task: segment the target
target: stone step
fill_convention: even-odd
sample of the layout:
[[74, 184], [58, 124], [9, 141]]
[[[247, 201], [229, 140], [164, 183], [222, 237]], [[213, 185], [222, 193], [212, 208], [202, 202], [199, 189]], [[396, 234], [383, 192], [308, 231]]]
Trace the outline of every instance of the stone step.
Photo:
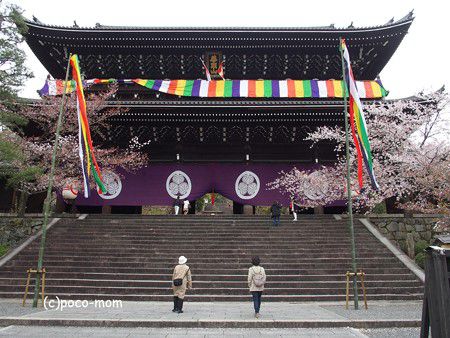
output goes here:
[[[172, 268], [142, 268], [116, 267], [113, 269], [109, 267], [105, 267], [61, 266], [54, 266], [50, 267], [46, 266], [47, 273], [60, 272], [100, 272], [98, 273], [112, 272], [126, 274], [140, 273], [157, 274], [166, 274], [171, 272]], [[266, 273], [271, 275], [275, 274], [280, 275], [289, 275], [296, 274], [300, 275], [337, 274], [345, 274], [345, 271], [350, 271], [350, 264], [345, 267], [336, 267], [328, 266], [322, 269], [276, 269], [266, 269]], [[410, 271], [407, 267], [402, 268], [396, 267], [389, 268], [383, 267], [378, 267], [374, 268], [368, 267], [363, 269], [366, 274], [393, 274], [397, 273], [401, 274], [410, 273]], [[212, 272], [218, 274], [241, 274], [246, 273], [249, 269], [222, 269], [202, 270], [196, 269], [195, 274], [211, 274]], [[35, 265], [14, 265], [10, 267], [8, 265], [8, 271], [15, 273], [25, 274], [27, 270]]]
[[[73, 265], [81, 267], [96, 267], [100, 268], [104, 267], [115, 268], [138, 268], [173, 269], [173, 264], [168, 265], [164, 263], [148, 262], [116, 261], [97, 261], [93, 259], [88, 261], [87, 260], [75, 262], [73, 262]], [[263, 267], [268, 271], [277, 269], [282, 270], [298, 270], [302, 269], [309, 270], [325, 268], [330, 266], [330, 262], [326, 262], [282, 263], [283, 264], [266, 262]], [[216, 263], [196, 263], [195, 266], [191, 265], [191, 271], [198, 271], [222, 269], [248, 270], [249, 266], [248, 262], [243, 262], [239, 263], [233, 262], [226, 262], [219, 265]], [[376, 268], [382, 264], [384, 268], [394, 268], [398, 267], [398, 263], [394, 261], [388, 261], [366, 260], [358, 264], [365, 269]], [[46, 260], [46, 267], [62, 267], [67, 266], [70, 261], [62, 260]], [[333, 265], [346, 266], [351, 266], [351, 260], [349, 260], [339, 263], [341, 264], [336, 263]], [[24, 261], [16, 260], [9, 266], [20, 266], [24, 264]]]
[[[75, 248], [81, 248], [85, 247], [92, 248], [113, 247], [120, 244], [132, 245], [137, 247], [152, 246], [169, 249], [173, 248], [186, 247], [195, 250], [200, 250], [205, 247], [209, 247], [214, 246], [218, 248], [229, 250], [236, 248], [252, 248], [267, 247], [293, 249], [303, 249], [311, 247], [315, 247], [317, 249], [330, 248], [346, 248], [350, 246], [350, 242], [323, 242], [319, 241], [302, 243], [302, 241], [300, 241], [289, 243], [271, 243], [269, 239], [264, 242], [259, 242], [244, 241], [241, 243], [236, 243], [236, 241], [230, 241], [230, 243], [221, 243], [220, 241], [212, 242], [204, 241], [202, 238], [192, 242], [178, 241], [169, 241], [171, 240], [159, 241], [158, 243], [142, 241], [129, 241], [125, 240], [121, 241], [107, 241], [105, 238], [103, 241], [81, 242], [70, 242], [68, 239], [63, 242], [49, 240], [47, 244], [57, 247], [67, 247], [69, 250]], [[378, 243], [374, 242], [368, 243], [356, 243], [356, 247], [362, 249], [380, 249]]]
[[[47, 274], [47, 278], [56, 279], [72, 279], [87, 280], [91, 279], [116, 280], [145, 280], [143, 281], [162, 280], [171, 281], [171, 273], [163, 274], [134, 273], [100, 272], [78, 272], [68, 271], [58, 272], [52, 271]], [[339, 282], [345, 280], [345, 274], [341, 274], [301, 275], [292, 275], [288, 274], [280, 275], [271, 274], [270, 281], [292, 281], [296, 280], [301, 281], [326, 282], [328, 281], [335, 282]], [[368, 282], [375, 281], [396, 282], [401, 281], [421, 283], [412, 274], [369, 274], [364, 278]], [[248, 274], [201, 274], [195, 273], [195, 282], [206, 281], [239, 281], [246, 280]], [[1, 280], [14, 280], [11, 274], [18, 271], [2, 270], [0, 273]], [[16, 275], [25, 278], [26, 273]]]
[[[82, 255], [78, 253], [75, 255], [70, 255], [67, 253], [57, 255], [53, 254], [46, 254], [45, 259], [46, 263], [55, 261], [74, 262], [85, 262], [88, 257], [90, 261], [110, 261], [121, 262], [119, 261], [138, 263], [150, 263], [165, 264], [165, 266], [171, 266], [174, 262], [174, 258], [153, 256], [127, 256], [121, 255], [120, 261], [118, 258], [112, 255], [96, 255], [88, 254]], [[350, 255], [336, 257], [336, 254], [331, 257], [322, 257], [306, 256], [290, 257], [286, 258], [282, 256], [274, 257], [276, 256], [259, 256], [264, 258], [264, 265], [270, 264], [293, 263], [344, 263], [348, 263], [351, 259]], [[209, 263], [221, 264], [224, 258], [218, 257], [211, 257], [197, 256], [199, 257], [189, 258], [189, 265]], [[369, 260], [380, 263], [386, 262], [389, 263], [398, 263], [394, 256], [380, 256], [364, 257], [359, 256], [356, 261], [362, 262]], [[37, 260], [38, 256], [35, 254], [23, 254], [18, 256], [15, 260], [20, 262]], [[228, 257], [228, 262], [241, 263], [249, 263], [251, 257], [236, 256], [238, 257]]]
[[[68, 286], [64, 285], [56, 285], [46, 284], [46, 294], [60, 294], [70, 292], [92, 294], [115, 294], [119, 300], [122, 295], [135, 294], [157, 295], [166, 293], [170, 295], [172, 289], [170, 285], [163, 287], [150, 287], [136, 286], [132, 287], [128, 286], [121, 287], [117, 286], [92, 286], [72, 285]], [[339, 288], [286, 288], [288, 287], [264, 289], [264, 295], [280, 295], [303, 294], [318, 295], [335, 294], [346, 294], [345, 283]], [[249, 294], [248, 287], [242, 286], [239, 288], [231, 288], [195, 287], [188, 292], [190, 296], [209, 294], [224, 295], [234, 295]], [[423, 292], [423, 287], [411, 287], [407, 286], [399, 287], [367, 287], [367, 294], [382, 294], [386, 293], [393, 294], [413, 294]], [[17, 292], [24, 291], [24, 286], [12, 285], [0, 285], [0, 292], [8, 291]], [[30, 286], [29, 292], [34, 292], [34, 286]]]
[[[251, 257], [257, 254], [263, 257], [278, 257], [284, 254], [288, 257], [300, 257], [299, 253], [307, 252], [314, 257], [334, 257], [335, 252], [348, 254], [350, 247], [316, 248], [309, 250], [306, 248], [301, 249], [289, 248], [267, 248], [239, 247], [231, 249], [219, 249], [207, 248], [203, 249], [181, 248], [152, 248], [137, 246], [133, 246], [127, 249], [101, 248], [87, 248], [82, 250], [85, 254], [93, 256], [105, 256], [127, 254], [135, 255], [140, 254], [144, 257], [152, 257], [164, 255], [170, 260], [182, 254], [188, 258], [201, 257], [216, 255], [225, 255], [231, 258], [236, 257], [240, 258]], [[369, 248], [357, 249], [357, 257], [368, 257], [371, 253], [375, 256], [381, 256], [383, 251], [379, 249], [375, 251]], [[76, 249], [68, 248], [65, 251], [63, 247], [48, 249], [47, 254], [54, 255], [65, 254], [79, 251]], [[36, 247], [35, 250], [31, 249], [26, 251], [26, 253], [31, 253], [39, 248]], [[270, 250], [270, 256], [264, 254]], [[389, 256], [393, 256], [390, 252], [385, 254]]]
[[[153, 287], [166, 288], [171, 286], [171, 275], [167, 275], [164, 280], [124, 280], [90, 279], [46, 278], [46, 286], [98, 286], [131, 287]], [[265, 284], [266, 289], [278, 289], [285, 288], [289, 289], [296, 288], [300, 289], [309, 288], [325, 288], [329, 289], [340, 288], [345, 284], [345, 278], [335, 281], [303, 281], [299, 280], [273, 281], [271, 277]], [[246, 276], [237, 281], [221, 280], [212, 281], [208, 280], [204, 281], [198, 280], [195, 275], [195, 288], [247, 288], [247, 283]], [[369, 289], [379, 287], [390, 287], [394, 288], [409, 287], [422, 287], [421, 282], [414, 280], [397, 280], [393, 281], [377, 280], [366, 280], [366, 288]], [[0, 278], [0, 286], [15, 285], [21, 287], [25, 286], [27, 278]], [[34, 283], [34, 277], [30, 281]]]
[[[290, 240], [292, 241], [300, 239], [304, 240], [316, 240], [320, 239], [324, 241], [330, 240], [333, 241], [345, 239], [348, 240], [348, 235], [343, 233], [333, 235], [327, 234], [313, 233], [309, 234], [305, 233], [294, 233], [290, 232], [282, 233], [256, 233], [252, 232], [246, 233], [227, 233], [201, 232], [195, 233], [187, 231], [185, 232], [177, 232], [177, 234], [168, 234], [157, 232], [151, 232], [139, 231], [110, 235], [103, 232], [90, 232], [84, 231], [79, 234], [74, 234], [73, 231], [71, 235], [74, 239], [93, 240], [99, 239], [120, 240], [131, 240], [135, 239], [140, 240], [150, 240], [167, 239], [168, 235], [172, 238], [177, 240], [180, 239], [188, 241], [192, 241], [198, 237], [214, 240], [223, 240], [246, 239], [259, 240], [269, 238], [274, 241], [281, 240]], [[66, 240], [69, 233], [60, 233], [52, 232], [52, 240]], [[365, 233], [357, 234], [357, 236], [365, 239], [372, 238], [371, 234]], [[185, 235], [191, 236], [186, 239]], [[292, 238], [293, 234], [297, 237]]]
[[[80, 220], [72, 222], [65, 222], [62, 226], [64, 227], [90, 225], [101, 226], [138, 226], [147, 225], [160, 226], [165, 225], [173, 227], [179, 224], [186, 226], [201, 225], [207, 224], [213, 226], [220, 226], [229, 225], [237, 227], [244, 225], [272, 225], [272, 218], [264, 218], [248, 220], [216, 220], [186, 219], [178, 218], [180, 219], [164, 220], [159, 219], [151, 220], [112, 220], [108, 221]], [[292, 226], [313, 225], [322, 226], [331, 225], [348, 226], [347, 222], [332, 220], [307, 220], [293, 221], [292, 218], [283, 218], [279, 221], [281, 225], [287, 225]]]
[[[188, 234], [192, 236], [202, 236], [216, 238], [221, 236], [226, 237], [230, 237], [245, 238], [253, 236], [255, 238], [263, 237], [280, 238], [289, 238], [294, 235], [299, 237], [314, 238], [348, 238], [347, 230], [341, 229], [336, 229], [335, 233], [331, 234], [329, 229], [321, 231], [312, 231], [290, 230], [283, 231], [277, 228], [273, 229], [253, 231], [234, 231], [230, 227], [226, 230], [217, 231], [204, 229], [195, 231], [192, 229], [176, 229], [176, 231], [168, 229], [161, 230], [139, 229], [132, 229], [122, 230], [114, 229], [79, 229], [79, 234], [73, 231], [54, 231], [50, 230], [55, 237], [63, 237], [69, 234], [82, 238], [89, 238], [95, 236], [112, 238], [119, 237], [128, 237], [141, 235], [146, 237], [163, 236], [182, 237]], [[355, 232], [356, 236], [366, 237], [370, 237], [369, 233], [362, 231]], [[110, 235], [107, 231], [115, 233]]]
[[[306, 225], [301, 227], [282, 226], [278, 227], [266, 226], [260, 224], [256, 224], [252, 227], [250, 226], [234, 227], [229, 225], [225, 225], [221, 227], [217, 227], [206, 224], [203, 226], [175, 226], [171, 227], [167, 226], [163, 226], [157, 227], [153, 226], [131, 227], [132, 226], [123, 227], [113, 226], [109, 227], [93, 226], [85, 227], [79, 226], [63, 229], [59, 229], [58, 232], [63, 234], [72, 232], [76, 229], [84, 230], [88, 233], [100, 233], [106, 230], [111, 231], [115, 231], [119, 234], [124, 234], [136, 232], [169, 234], [176, 235], [178, 232], [185, 233], [189, 232], [193, 234], [207, 232], [213, 234], [250, 234], [254, 233], [261, 234], [301, 233], [309, 234], [313, 234], [317, 233], [322, 234], [330, 234], [334, 233], [337, 235], [341, 233], [348, 233], [348, 228], [344, 226], [339, 226], [315, 227], [310, 225]], [[364, 233], [362, 228], [355, 228], [355, 233]]]
[[[72, 329], [76, 327], [115, 328], [119, 331], [122, 327], [127, 333], [134, 328], [148, 328], [148, 330], [166, 328], [170, 332], [168, 336], [172, 336], [173, 328], [177, 329], [183, 327], [186, 333], [186, 328], [202, 330], [202, 334], [209, 332], [203, 330], [228, 329], [238, 329], [237, 333], [242, 333], [239, 329], [254, 330], [259, 333], [269, 330], [298, 329], [317, 329], [323, 331], [313, 331], [323, 335], [325, 329], [331, 334], [342, 333], [338, 328], [345, 328], [345, 330], [349, 330], [349, 328], [366, 329], [401, 328], [415, 328], [420, 327], [421, 321], [418, 319], [399, 319], [365, 320], [351, 319], [301, 320], [267, 320], [263, 319], [253, 320], [215, 319], [185, 319], [181, 320], [151, 319], [125, 319], [120, 318], [114, 319], [53, 318], [9, 317], [2, 317], [0, 320], [0, 327], [38, 327], [47, 326], [51, 329], [41, 329], [40, 332], [58, 332], [58, 329], [53, 327], [71, 327]], [[76, 332], [87, 332], [80, 329]], [[332, 330], [329, 328], [337, 328]], [[215, 330], [212, 334], [216, 334]], [[352, 331], [344, 331], [350, 333]]]
[[[104, 224], [113, 223], [156, 223], [160, 222], [165, 223], [188, 222], [188, 223], [197, 222], [209, 222], [213, 223], [218, 222], [235, 222], [237, 223], [254, 222], [271, 220], [270, 215], [266, 215], [249, 217], [195, 217], [191, 216], [181, 217], [171, 217], [168, 215], [157, 217], [147, 217], [143, 216], [132, 218], [119, 218], [113, 216], [109, 218], [95, 218], [90, 215], [88, 217], [82, 220], [78, 219], [73, 220], [77, 223], [100, 223]], [[293, 222], [293, 218], [291, 215], [282, 215], [280, 218], [281, 221], [292, 221], [293, 223], [310, 222], [313, 223], [325, 223], [329, 222], [334, 223], [347, 223], [346, 219], [337, 220], [333, 217], [322, 218], [318, 216], [315, 216], [307, 218], [298, 218], [297, 222]]]
[[[172, 217], [90, 217], [83, 220], [65, 219], [52, 227], [48, 233], [44, 262], [47, 272], [46, 294], [71, 299], [98, 299], [102, 297], [126, 300], [171, 300], [171, 273], [178, 255], [186, 255], [193, 273], [194, 287], [188, 294], [189, 300], [200, 301], [237, 301], [250, 299], [246, 282], [251, 256], [259, 254], [268, 276], [264, 298], [273, 301], [342, 300], [345, 294], [345, 272], [351, 269], [350, 243], [346, 220], [335, 220], [331, 217], [307, 217], [292, 223], [290, 216], [284, 216], [281, 227], [270, 227], [270, 217]], [[357, 266], [365, 271], [368, 295], [373, 299], [386, 299], [395, 300], [420, 299], [423, 287], [421, 282], [360, 224], [355, 222], [357, 249]], [[0, 297], [20, 297], [23, 293], [27, 269], [36, 265], [39, 241], [35, 241], [12, 260], [0, 269]]]
[[[101, 243], [97, 240], [71, 242], [67, 240], [59, 241], [52, 240], [47, 243], [57, 246], [64, 246], [66, 245], [74, 247], [77, 242], [80, 243], [77, 247], [98, 247], [113, 246], [122, 244], [126, 245], [164, 247], [191, 247], [195, 248], [202, 247], [210, 247], [214, 246], [220, 248], [230, 248], [230, 246], [246, 247], [250, 248], [263, 246], [264, 247], [270, 246], [273, 247], [282, 248], [313, 247], [328, 247], [333, 248], [348, 247], [351, 242], [343, 241], [339, 242], [331, 241], [312, 240], [306, 241], [299, 240], [271, 241], [270, 238], [251, 241], [251, 239], [241, 239], [242, 243], [236, 246], [236, 240], [215, 240], [211, 241], [206, 238], [200, 238], [196, 240], [185, 241], [181, 240], [162, 240], [158, 241], [157, 239], [151, 240], [130, 240], [126, 239], [118, 240], [109, 240], [105, 238], [101, 239]], [[356, 244], [356, 247], [365, 248], [374, 248], [378, 247], [376, 242], [372, 241], [370, 242]], [[203, 244], [199, 247], [199, 242]]]
[[[50, 293], [45, 293], [49, 298], [58, 296], [61, 299], [86, 299], [91, 300], [98, 299], [111, 300], [118, 299], [130, 301], [156, 301], [171, 302], [173, 299], [173, 295], [169, 293], [158, 295], [137, 294], [133, 295], [120, 295], [104, 293], [105, 294], [67, 293]], [[289, 302], [322, 301], [340, 301], [345, 302], [345, 290], [343, 294], [338, 294], [334, 293], [321, 295], [311, 294], [272, 295], [264, 294], [264, 301]], [[235, 301], [251, 301], [251, 294], [233, 295], [203, 294], [205, 295], [189, 295], [186, 301], [193, 302]], [[394, 294], [392, 293], [378, 294], [367, 293], [367, 300], [391, 300], [395, 301], [410, 300], [419, 300], [423, 298], [423, 293], [407, 294]], [[0, 292], [0, 297], [11, 298], [19, 298], [23, 297], [23, 291], [21, 292]], [[353, 300], [352, 293], [348, 299]], [[28, 298], [31, 299], [32, 295]]]
[[[84, 229], [92, 231], [111, 229], [115, 229], [123, 231], [144, 230], [149, 231], [165, 231], [177, 229], [183, 230], [202, 231], [209, 229], [216, 231], [227, 231], [234, 230], [238, 232], [242, 232], [257, 231], [266, 232], [270, 231], [275, 232], [282, 230], [291, 231], [300, 231], [310, 232], [315, 230], [324, 231], [328, 229], [333, 230], [341, 230], [348, 231], [348, 225], [341, 223], [311, 223], [283, 222], [278, 226], [274, 227], [272, 224], [264, 222], [240, 223], [212, 223], [208, 222], [194, 223], [181, 222], [177, 223], [134, 223], [130, 224], [122, 223], [119, 224], [115, 223], [107, 224], [93, 223], [89, 224], [85, 223], [78, 223], [67, 225], [62, 224], [58, 227], [58, 231], [64, 232], [76, 229]], [[354, 230], [362, 230], [365, 228], [359, 224], [354, 226]]]

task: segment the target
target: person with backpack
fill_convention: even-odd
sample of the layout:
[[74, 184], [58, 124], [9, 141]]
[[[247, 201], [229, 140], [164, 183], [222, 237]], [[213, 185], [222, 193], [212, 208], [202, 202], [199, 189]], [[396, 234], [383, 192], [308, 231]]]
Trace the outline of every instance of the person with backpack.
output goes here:
[[264, 290], [264, 285], [266, 281], [266, 276], [264, 268], [260, 266], [260, 257], [256, 256], [252, 258], [252, 267], [249, 268], [248, 277], [248, 286], [252, 295], [253, 299], [255, 314], [255, 318], [259, 318], [261, 314], [259, 314], [261, 303], [261, 297]]
[[272, 205], [270, 209], [273, 221], [273, 226], [278, 226], [280, 221], [281, 210], [281, 206], [276, 200]]
[[192, 278], [189, 266], [186, 265], [187, 259], [185, 256], [180, 256], [178, 262], [179, 264], [175, 266], [172, 277], [172, 284], [174, 299], [174, 307], [172, 311], [179, 313], [183, 313], [183, 304], [185, 295], [187, 289], [192, 289]]

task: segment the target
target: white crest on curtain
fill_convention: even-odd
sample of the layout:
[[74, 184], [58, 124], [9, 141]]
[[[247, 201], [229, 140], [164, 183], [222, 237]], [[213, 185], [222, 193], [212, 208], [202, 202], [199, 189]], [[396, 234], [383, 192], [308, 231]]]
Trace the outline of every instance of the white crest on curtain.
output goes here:
[[251, 199], [255, 197], [258, 193], [260, 188], [260, 181], [258, 176], [254, 173], [250, 171], [245, 171], [239, 175], [236, 180], [235, 185], [235, 191], [239, 198], [244, 199]]
[[191, 191], [192, 187], [191, 181], [188, 175], [182, 171], [178, 170], [171, 173], [168, 177], [166, 181], [166, 189], [168, 194], [173, 198], [181, 197], [179, 199], [184, 199], [188, 197]]

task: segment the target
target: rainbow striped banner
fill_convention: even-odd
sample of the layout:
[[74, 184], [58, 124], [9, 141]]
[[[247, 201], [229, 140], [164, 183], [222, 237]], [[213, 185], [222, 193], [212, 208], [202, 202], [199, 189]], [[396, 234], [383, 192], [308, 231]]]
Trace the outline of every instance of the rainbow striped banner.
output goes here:
[[344, 39], [341, 39], [340, 46], [343, 53], [344, 61], [346, 83], [348, 84], [349, 94], [349, 107], [351, 131], [357, 152], [358, 168], [358, 178], [360, 189], [363, 187], [363, 180], [362, 173], [363, 175], [362, 165], [363, 159], [373, 187], [373, 188], [378, 190], [379, 186], [374, 175], [372, 159], [371, 148], [369, 140], [368, 131], [364, 115], [363, 108], [360, 98], [358, 83], [355, 81], [352, 70], [349, 53]]
[[[345, 92], [344, 87], [344, 82], [340, 80], [225, 80], [160, 80], [134, 79], [133, 82], [153, 90], [169, 94], [181, 96], [192, 97], [225, 98], [343, 98]], [[381, 98], [387, 96], [387, 92], [378, 81], [357, 81], [358, 89], [360, 98]]]
[[[343, 98], [343, 84], [342, 80], [226, 80], [160, 80], [138, 79], [91, 79], [83, 81], [85, 87], [93, 84], [136, 83], [150, 89], [168, 94], [189, 97], [241, 98]], [[386, 97], [388, 93], [379, 81], [356, 81], [357, 90], [360, 98], [373, 99]], [[64, 84], [64, 80], [47, 80], [45, 85], [40, 91], [40, 96], [51, 95], [61, 95], [63, 92]], [[76, 83], [72, 80], [68, 86], [67, 93], [73, 92], [76, 87]]]
[[[45, 84], [44, 85], [38, 92], [41, 97], [44, 96], [51, 96], [62, 95], [64, 92], [65, 85], [65, 81], [63, 80], [46, 80]], [[67, 82], [66, 93], [72, 93], [76, 88], [76, 81], [74, 80], [70, 80]]]
[[102, 177], [101, 172], [95, 157], [86, 110], [86, 105], [80, 71], [78, 58], [76, 54], [73, 54], [70, 59], [70, 64], [72, 68], [72, 76], [76, 84], [77, 110], [79, 129], [79, 156], [80, 156], [83, 178], [84, 197], [88, 198], [90, 194], [89, 179], [91, 173], [101, 192], [106, 193], [106, 189], [102, 181]]

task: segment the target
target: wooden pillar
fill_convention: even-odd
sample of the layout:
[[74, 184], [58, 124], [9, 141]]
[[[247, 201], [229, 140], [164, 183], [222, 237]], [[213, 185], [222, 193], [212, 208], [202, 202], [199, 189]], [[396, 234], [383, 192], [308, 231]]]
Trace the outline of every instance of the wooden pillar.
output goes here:
[[111, 214], [111, 206], [107, 205], [103, 205], [102, 208], [102, 214]]
[[322, 206], [316, 206], [318, 207], [314, 207], [314, 214], [324, 214], [324, 207]]
[[253, 206], [251, 205], [244, 205], [243, 208], [243, 214], [248, 215], [252, 215], [254, 214], [253, 210]]
[[426, 249], [425, 272], [425, 287], [423, 308], [422, 315], [421, 337], [425, 338], [429, 336], [429, 327], [431, 324], [431, 333], [433, 337], [450, 337], [450, 293], [448, 264], [447, 259], [450, 259], [447, 255], [444, 250], [434, 249], [430, 247]]

